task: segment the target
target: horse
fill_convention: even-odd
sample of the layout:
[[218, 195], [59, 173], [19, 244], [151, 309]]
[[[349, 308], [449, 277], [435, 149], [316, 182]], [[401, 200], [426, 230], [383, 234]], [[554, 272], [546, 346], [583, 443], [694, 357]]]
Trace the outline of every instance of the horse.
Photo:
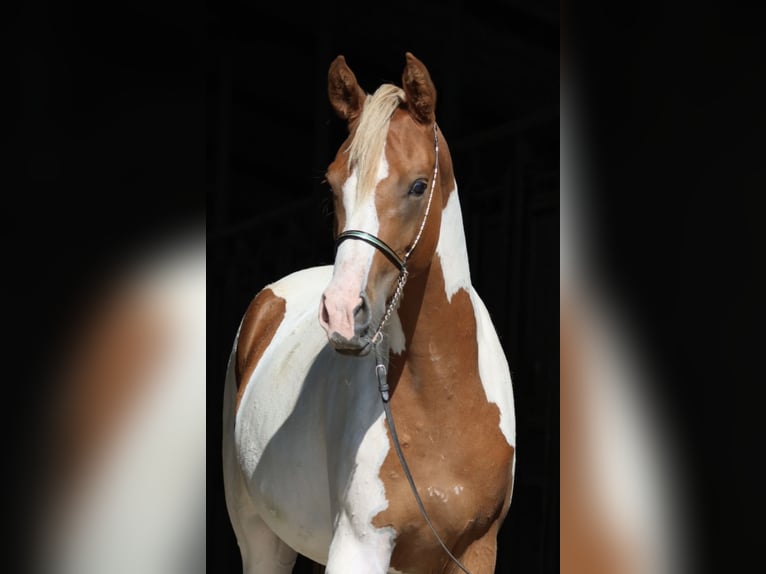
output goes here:
[[328, 66], [328, 95], [332, 109], [347, 126], [348, 134], [325, 173], [334, 200], [335, 263], [298, 270], [262, 288], [246, 308], [235, 337], [226, 371], [223, 420], [223, 468], [226, 505], [246, 574], [291, 572], [298, 553], [325, 567], [326, 573], [427, 573], [464, 571], [479, 574], [495, 572], [498, 532], [510, 509], [515, 472], [515, 413], [510, 368], [488, 310], [472, 284], [459, 197], [448, 145], [435, 119], [436, 90], [427, 67], [408, 51], [400, 86], [384, 83], [371, 95], [363, 90], [342, 54]]

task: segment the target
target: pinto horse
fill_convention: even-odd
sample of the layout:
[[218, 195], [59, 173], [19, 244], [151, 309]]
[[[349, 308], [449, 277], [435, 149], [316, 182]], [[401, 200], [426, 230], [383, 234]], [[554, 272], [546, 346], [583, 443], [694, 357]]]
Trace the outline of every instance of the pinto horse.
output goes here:
[[349, 135], [325, 174], [334, 198], [336, 252], [334, 265], [299, 270], [261, 289], [244, 314], [230, 355], [225, 386], [223, 456], [226, 503], [246, 573], [289, 573], [299, 553], [324, 566], [329, 574], [466, 572], [485, 574], [494, 572], [498, 531], [510, 507], [515, 465], [515, 414], [509, 367], [488, 311], [472, 285], [457, 187], [447, 144], [435, 120], [436, 91], [426, 66], [407, 52], [401, 87], [385, 83], [370, 95], [361, 88], [342, 55], [328, 69], [328, 95], [334, 111], [347, 122]]

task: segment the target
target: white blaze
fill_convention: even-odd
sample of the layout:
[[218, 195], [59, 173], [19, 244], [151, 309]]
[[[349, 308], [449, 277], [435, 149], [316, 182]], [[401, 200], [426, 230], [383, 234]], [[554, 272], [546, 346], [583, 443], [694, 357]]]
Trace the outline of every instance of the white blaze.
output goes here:
[[[374, 247], [362, 241], [350, 239], [342, 242], [337, 250], [332, 280], [326, 290], [324, 303], [327, 311], [327, 328], [329, 333], [336, 332], [349, 339], [354, 336], [354, 312], [360, 301], [360, 295], [367, 286], [367, 280], [375, 251]], [[389, 170], [384, 149], [379, 160], [375, 183], [371, 190], [359, 189], [358, 166], [354, 168], [342, 188], [343, 207], [347, 216], [345, 230], [360, 230], [378, 236], [379, 224], [375, 201], [375, 189], [380, 181], [388, 176]]]

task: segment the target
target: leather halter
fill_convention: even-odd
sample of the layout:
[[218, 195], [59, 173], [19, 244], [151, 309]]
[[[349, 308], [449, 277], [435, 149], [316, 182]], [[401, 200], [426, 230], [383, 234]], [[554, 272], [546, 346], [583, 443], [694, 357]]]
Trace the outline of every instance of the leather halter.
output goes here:
[[357, 239], [366, 242], [379, 250], [398, 268], [400, 272], [406, 267], [406, 263], [404, 259], [400, 258], [392, 248], [379, 238], [367, 232], [359, 230], [349, 230], [340, 234], [336, 240], [335, 245], [336, 252], [338, 247], [344, 240], [351, 239]]

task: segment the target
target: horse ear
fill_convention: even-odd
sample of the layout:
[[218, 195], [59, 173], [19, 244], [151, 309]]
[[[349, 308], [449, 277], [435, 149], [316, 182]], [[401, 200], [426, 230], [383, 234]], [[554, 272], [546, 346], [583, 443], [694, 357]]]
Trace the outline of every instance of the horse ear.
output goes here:
[[406, 65], [402, 77], [402, 84], [410, 111], [416, 120], [422, 123], [429, 124], [435, 122], [436, 90], [429, 73], [424, 64], [411, 53], [406, 52]]
[[328, 93], [330, 102], [337, 115], [350, 123], [360, 115], [366, 95], [358, 83], [354, 74], [348, 66], [343, 55], [338, 55], [331, 64], [328, 73]]

